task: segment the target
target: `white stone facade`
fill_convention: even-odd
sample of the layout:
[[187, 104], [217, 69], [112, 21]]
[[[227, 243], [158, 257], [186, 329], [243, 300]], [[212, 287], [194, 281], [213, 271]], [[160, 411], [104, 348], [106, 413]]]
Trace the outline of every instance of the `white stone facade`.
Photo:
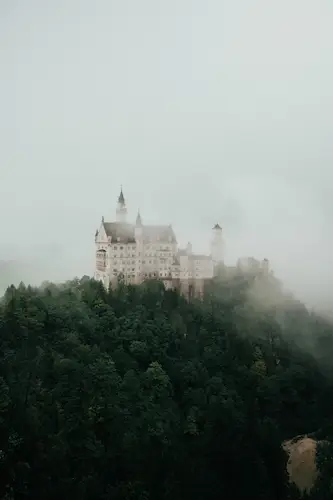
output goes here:
[[122, 189], [117, 203], [116, 222], [105, 222], [103, 217], [95, 236], [96, 254], [95, 279], [102, 281], [106, 287], [115, 284], [121, 279], [126, 283], [138, 284], [148, 279], [158, 279], [162, 280], [166, 288], [183, 287], [185, 291], [192, 287], [202, 292], [204, 282], [213, 278], [216, 266], [223, 262], [223, 246], [222, 229], [218, 224], [214, 225], [211, 246], [211, 255], [194, 254], [190, 243], [185, 250], [179, 250], [176, 237], [171, 225], [166, 226], [144, 225], [140, 215], [137, 216], [135, 224], [127, 223], [127, 209]]

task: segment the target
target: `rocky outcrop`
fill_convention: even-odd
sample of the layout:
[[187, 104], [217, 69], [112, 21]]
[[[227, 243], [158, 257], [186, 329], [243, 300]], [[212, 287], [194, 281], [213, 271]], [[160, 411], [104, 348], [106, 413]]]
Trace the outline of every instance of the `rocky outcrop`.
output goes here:
[[318, 476], [318, 472], [316, 464], [316, 457], [318, 441], [307, 436], [299, 436], [283, 443], [283, 448], [288, 454], [287, 470], [290, 482], [295, 484], [301, 493], [309, 493], [313, 487]]

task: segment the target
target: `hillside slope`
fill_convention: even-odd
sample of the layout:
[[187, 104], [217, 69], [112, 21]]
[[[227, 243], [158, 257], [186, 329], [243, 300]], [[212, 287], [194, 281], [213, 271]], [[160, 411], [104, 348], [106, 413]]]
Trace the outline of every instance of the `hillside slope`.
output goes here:
[[[286, 466], [287, 456], [280, 443], [326, 425], [330, 417], [332, 388], [329, 368], [326, 362], [333, 351], [333, 339], [331, 326], [312, 316], [303, 308], [284, 304], [283, 300], [261, 308], [250, 299], [248, 278], [236, 276], [227, 281], [221, 279], [212, 284], [203, 302], [187, 302], [174, 291], [165, 291], [160, 282], [153, 282], [137, 287], [121, 286], [115, 291], [106, 291], [99, 283], [88, 279], [78, 280], [59, 286], [48, 284], [39, 290], [24, 286], [8, 288], [0, 309], [0, 433], [1, 467], [0, 498], [53, 499], [162, 499], [184, 500], [252, 497], [265, 500], [292, 498]], [[311, 354], [300, 346], [306, 330], [305, 346], [311, 345]]]

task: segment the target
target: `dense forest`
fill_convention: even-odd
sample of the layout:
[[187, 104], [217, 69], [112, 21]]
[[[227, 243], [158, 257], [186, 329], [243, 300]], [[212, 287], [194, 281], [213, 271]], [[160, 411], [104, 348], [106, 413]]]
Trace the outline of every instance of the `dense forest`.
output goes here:
[[207, 288], [204, 299], [187, 301], [175, 291], [166, 291], [160, 281], [148, 282], [138, 286], [119, 285], [115, 290], [105, 290], [101, 284], [87, 278], [77, 279], [60, 286], [47, 283], [37, 289], [22, 284], [7, 289], [0, 306], [0, 499], [39, 499], [190, 500], [245, 499], [268, 500], [301, 498], [301, 492], [290, 483], [286, 467], [288, 457], [282, 446], [285, 441], [305, 434], [322, 441], [315, 458], [321, 472], [309, 497], [324, 500], [333, 495], [331, 458], [333, 379], [333, 326], [282, 291], [280, 284], [271, 278], [244, 275], [224, 276], [222, 272]]

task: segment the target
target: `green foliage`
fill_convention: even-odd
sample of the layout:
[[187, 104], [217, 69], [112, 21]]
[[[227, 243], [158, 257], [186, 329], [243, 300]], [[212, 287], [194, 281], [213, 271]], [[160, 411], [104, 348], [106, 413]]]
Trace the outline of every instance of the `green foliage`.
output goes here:
[[[282, 441], [298, 434], [326, 428], [331, 417], [332, 378], [330, 364], [333, 353], [333, 330], [331, 325], [283, 295], [277, 282], [266, 283], [271, 301], [268, 307], [259, 307], [254, 297], [254, 290], [263, 290], [252, 276], [228, 276], [222, 268], [217, 279], [208, 287], [203, 302], [188, 302], [175, 291], [166, 291], [160, 282], [152, 281], [140, 286], [126, 286], [121, 279], [117, 290], [105, 290], [101, 284], [85, 277], [57, 286], [48, 282], [38, 289], [21, 285], [8, 288], [0, 307], [0, 498], [21, 499], [67, 499], [171, 500], [236, 498], [277, 499], [298, 498], [298, 491], [289, 485], [286, 475], [286, 457], [281, 447]], [[333, 454], [329, 446], [319, 453], [318, 461], [322, 474], [313, 495], [332, 495]]]

